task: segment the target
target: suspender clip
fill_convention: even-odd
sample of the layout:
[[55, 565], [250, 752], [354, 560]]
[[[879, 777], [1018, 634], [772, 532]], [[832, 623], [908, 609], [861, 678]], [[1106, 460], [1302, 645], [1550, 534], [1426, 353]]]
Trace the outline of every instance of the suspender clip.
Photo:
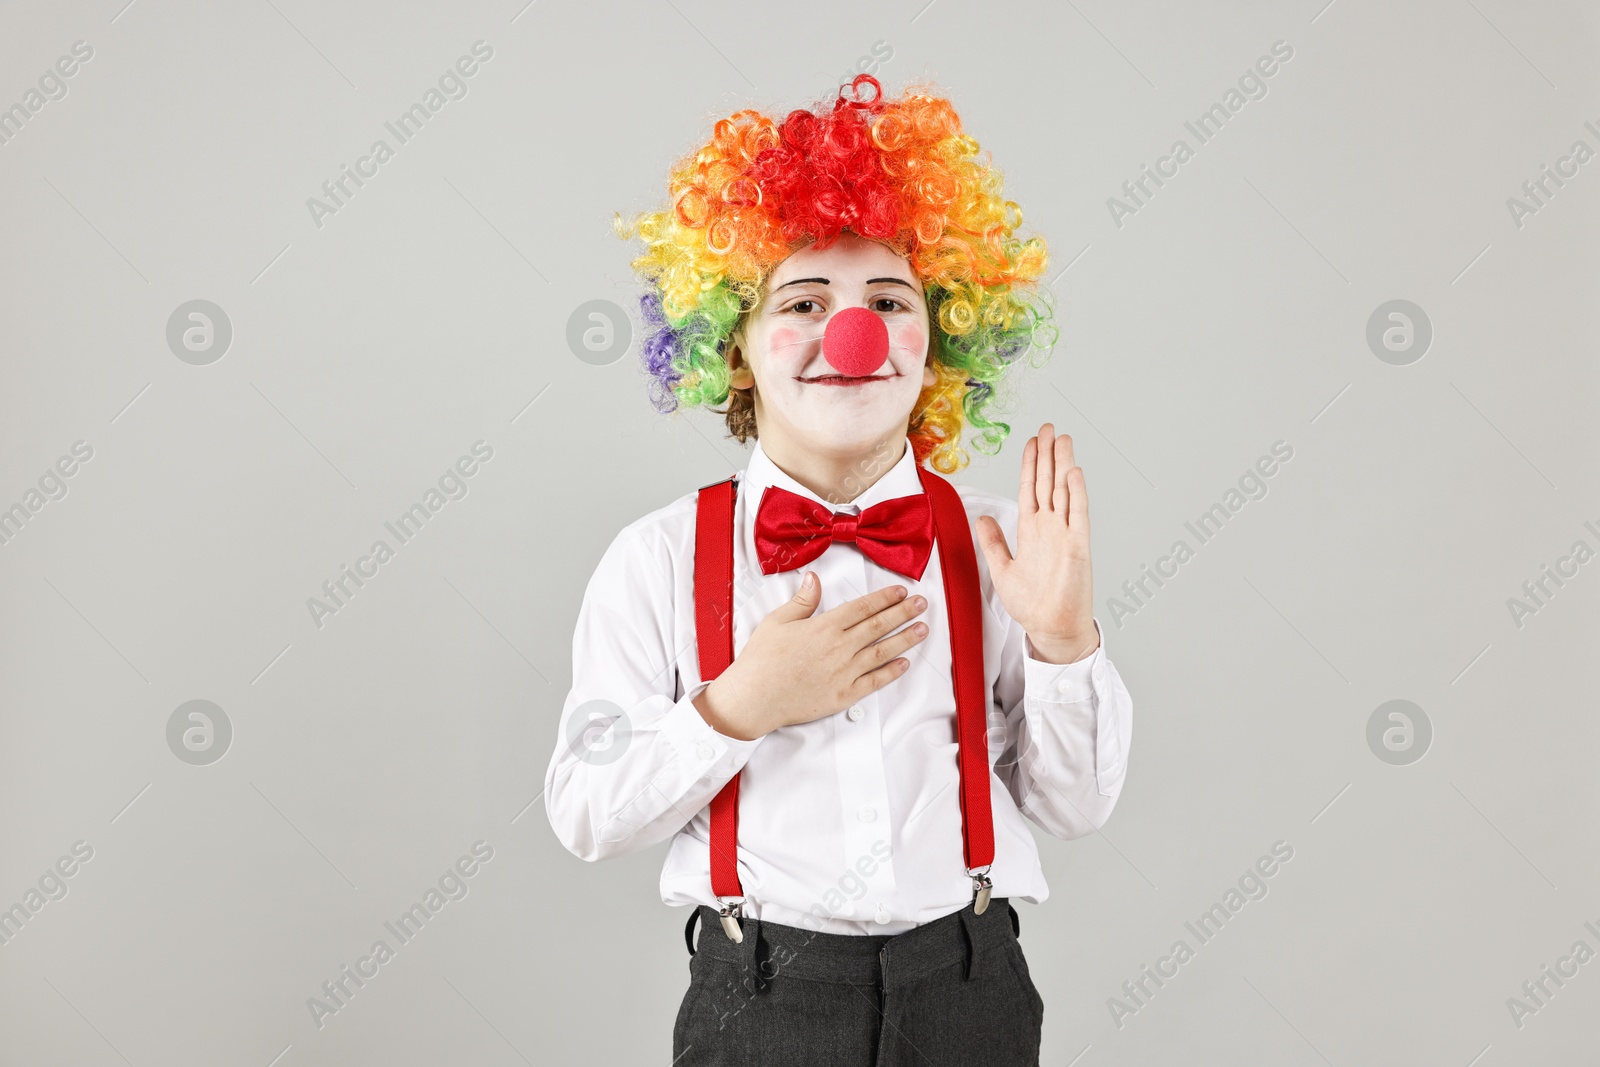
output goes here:
[[986, 909], [990, 901], [992, 892], [992, 881], [986, 876], [990, 866], [986, 865], [978, 871], [969, 869], [966, 873], [973, 879], [974, 895], [974, 915], [981, 915]]
[[742, 927], [739, 921], [742, 917], [743, 897], [731, 903], [724, 903], [719, 913], [721, 924], [724, 932], [729, 939], [735, 943], [742, 943], [743, 939]]

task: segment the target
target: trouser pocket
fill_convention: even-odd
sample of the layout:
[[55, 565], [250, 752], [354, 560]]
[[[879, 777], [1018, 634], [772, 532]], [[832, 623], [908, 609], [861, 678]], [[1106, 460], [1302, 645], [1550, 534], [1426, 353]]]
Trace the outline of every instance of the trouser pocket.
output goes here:
[[697, 954], [689, 959], [690, 981], [678, 1008], [673, 1030], [673, 1047], [674, 1063], [678, 1062], [687, 1049], [691, 1039], [689, 1035], [695, 1024], [695, 1010], [703, 1001], [707, 982], [703, 966], [705, 956]]
[[1006, 945], [1003, 953], [1023, 995], [1027, 1003], [1031, 1005], [1036, 1018], [1042, 1021], [1044, 1009], [1043, 999], [1032, 980], [1028, 965], [1020, 944], [1013, 942]]

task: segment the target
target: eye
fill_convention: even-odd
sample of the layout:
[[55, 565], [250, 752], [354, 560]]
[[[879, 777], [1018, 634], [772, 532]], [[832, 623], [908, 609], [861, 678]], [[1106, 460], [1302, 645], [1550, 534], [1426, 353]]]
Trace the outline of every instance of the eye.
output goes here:
[[883, 312], [892, 312], [898, 310], [909, 310], [909, 306], [898, 300], [890, 297], [880, 297], [873, 300], [873, 310]]
[[787, 312], [796, 312], [803, 315], [808, 314], [821, 309], [816, 301], [810, 298], [806, 298], [798, 301], [784, 310]]

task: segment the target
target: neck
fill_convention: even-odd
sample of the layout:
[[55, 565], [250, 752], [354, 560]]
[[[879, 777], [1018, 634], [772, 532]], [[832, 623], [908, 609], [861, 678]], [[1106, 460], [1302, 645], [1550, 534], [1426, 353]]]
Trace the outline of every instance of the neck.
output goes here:
[[835, 506], [847, 504], [857, 498], [901, 460], [909, 446], [906, 431], [879, 439], [864, 450], [842, 453], [819, 451], [782, 438], [768, 440], [764, 435], [760, 440], [762, 450], [778, 468], [825, 501]]

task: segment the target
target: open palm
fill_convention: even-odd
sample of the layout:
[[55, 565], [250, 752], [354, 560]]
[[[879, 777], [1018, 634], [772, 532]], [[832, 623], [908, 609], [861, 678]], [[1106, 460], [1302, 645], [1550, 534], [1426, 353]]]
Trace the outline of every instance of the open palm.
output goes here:
[[1013, 556], [998, 522], [988, 515], [978, 518], [977, 532], [996, 590], [1005, 609], [1026, 632], [1036, 652], [1054, 662], [1072, 662], [1092, 652], [1099, 643], [1092, 613], [1092, 577], [1086, 484], [1082, 469], [1075, 465], [1071, 436], [1055, 434], [1049, 421], [1024, 446], [1018, 497], [1018, 543]]

